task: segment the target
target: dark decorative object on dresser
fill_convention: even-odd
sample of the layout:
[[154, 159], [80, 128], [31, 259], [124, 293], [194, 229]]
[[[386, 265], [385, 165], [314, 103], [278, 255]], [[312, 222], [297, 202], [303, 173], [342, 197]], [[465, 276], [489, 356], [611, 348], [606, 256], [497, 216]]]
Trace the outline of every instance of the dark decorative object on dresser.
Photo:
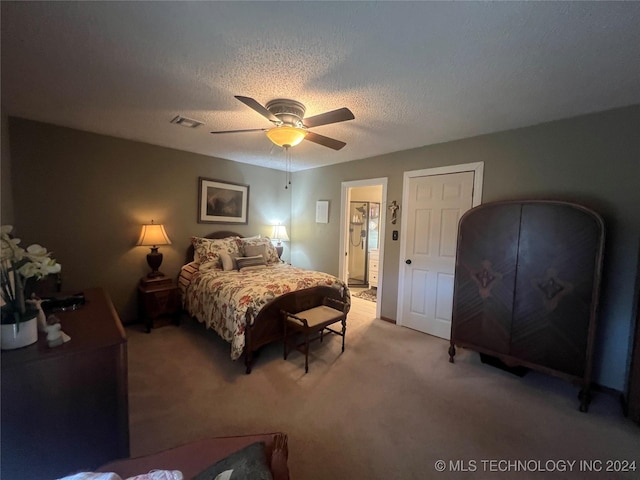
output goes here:
[[465, 212], [460, 221], [454, 287], [454, 298], [451, 335], [450, 362], [454, 359], [456, 345], [496, 357], [509, 366], [520, 365], [578, 383], [582, 386], [580, 410], [585, 412], [589, 405], [593, 349], [604, 240], [604, 225], [600, 215], [582, 206], [565, 202], [543, 201], [506, 201], [482, 205]]
[[2, 352], [1, 399], [1, 479], [41, 479], [58, 478], [83, 469], [90, 469], [114, 459], [129, 456], [127, 355], [127, 342], [124, 330], [109, 296], [101, 289], [85, 290], [86, 304], [75, 310], [55, 313], [71, 340], [55, 348], [48, 348], [45, 336], [41, 333], [36, 344], [16, 350]]

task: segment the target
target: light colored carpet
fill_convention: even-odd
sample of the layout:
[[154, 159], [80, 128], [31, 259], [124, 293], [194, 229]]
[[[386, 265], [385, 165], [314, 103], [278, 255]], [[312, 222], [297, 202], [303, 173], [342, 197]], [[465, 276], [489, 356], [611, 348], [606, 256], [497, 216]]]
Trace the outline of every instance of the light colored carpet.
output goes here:
[[[448, 363], [448, 342], [373, 318], [376, 304], [355, 298], [348, 322], [345, 353], [340, 353], [340, 337], [331, 336], [313, 345], [308, 375], [304, 373], [304, 356], [294, 351], [284, 362], [281, 342], [263, 348], [251, 375], [245, 375], [242, 363], [230, 361], [228, 344], [190, 319], [179, 326], [163, 326], [146, 335], [139, 326], [128, 327], [131, 452], [133, 456], [151, 453], [206, 436], [230, 435], [282, 431], [289, 435], [291, 479], [305, 479], [543, 478], [539, 472], [517, 472], [503, 463], [506, 472], [492, 472], [488, 460], [535, 461], [581, 460], [598, 461], [632, 459], [640, 470], [640, 427], [623, 417], [618, 398], [611, 394], [596, 393], [588, 414], [578, 412], [577, 388], [563, 381], [532, 372], [521, 378], [481, 363], [476, 353], [459, 349], [455, 364]], [[552, 478], [638, 478], [638, 472], [585, 474], [576, 463], [570, 471], [554, 472]], [[475, 468], [475, 472], [450, 472], [456, 461], [459, 468]], [[446, 461], [445, 473], [436, 472], [436, 460]]]

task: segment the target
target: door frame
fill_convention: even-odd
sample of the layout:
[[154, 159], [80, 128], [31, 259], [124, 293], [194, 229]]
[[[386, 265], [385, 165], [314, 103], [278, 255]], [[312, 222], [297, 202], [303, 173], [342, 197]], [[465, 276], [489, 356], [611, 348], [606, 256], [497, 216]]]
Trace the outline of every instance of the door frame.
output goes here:
[[[472, 198], [472, 208], [481, 204], [482, 200], [482, 190], [483, 182], [484, 162], [476, 162], [471, 163], [431, 168], [404, 172], [403, 181], [403, 186], [402, 205], [409, 205], [409, 182], [412, 178], [428, 176], [443, 175], [459, 173], [471, 171], [474, 173], [474, 178]], [[401, 237], [398, 274], [398, 287], [396, 321], [396, 325], [404, 325], [403, 318], [403, 300], [405, 292], [404, 280], [405, 274], [406, 240], [406, 234], [408, 218], [407, 208], [401, 208]]]
[[379, 228], [379, 256], [378, 279], [376, 310], [376, 318], [380, 318], [381, 312], [383, 285], [383, 275], [384, 253], [386, 214], [387, 206], [387, 177], [370, 179], [353, 181], [346, 181], [341, 183], [341, 212], [340, 231], [339, 254], [339, 278], [348, 284], [347, 271], [347, 264], [346, 260], [349, 228], [349, 219], [350, 215], [349, 210], [351, 198], [350, 193], [351, 188], [382, 185], [381, 202]]

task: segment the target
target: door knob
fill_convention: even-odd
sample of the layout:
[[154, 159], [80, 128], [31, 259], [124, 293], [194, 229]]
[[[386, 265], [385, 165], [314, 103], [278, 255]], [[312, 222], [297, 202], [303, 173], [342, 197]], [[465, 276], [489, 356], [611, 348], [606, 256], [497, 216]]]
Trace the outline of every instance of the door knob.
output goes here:
[[412, 260], [410, 259], [408, 259], [404, 262], [408, 265], [410, 265], [412, 262]]

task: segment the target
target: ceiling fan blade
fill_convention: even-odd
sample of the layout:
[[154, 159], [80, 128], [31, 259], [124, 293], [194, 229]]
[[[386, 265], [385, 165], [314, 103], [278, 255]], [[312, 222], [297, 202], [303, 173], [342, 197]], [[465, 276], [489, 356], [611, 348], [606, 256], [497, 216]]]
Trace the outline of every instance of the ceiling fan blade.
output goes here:
[[338, 140], [321, 135], [309, 131], [304, 139], [320, 145], [328, 147], [335, 150], [339, 150], [343, 148], [346, 144], [346, 143]]
[[312, 117], [306, 118], [303, 121], [304, 126], [308, 128], [351, 120], [355, 118], [352, 112], [348, 108], [344, 107], [343, 108], [320, 114]]
[[265, 128], [259, 128], [255, 129], [244, 129], [240, 130], [220, 131], [214, 131], [210, 132], [211, 134], [215, 134], [236, 133], [250, 132], [261, 131], [266, 131], [269, 129]]
[[277, 123], [281, 121], [262, 105], [254, 99], [249, 97], [239, 96], [234, 97], [272, 122]]

